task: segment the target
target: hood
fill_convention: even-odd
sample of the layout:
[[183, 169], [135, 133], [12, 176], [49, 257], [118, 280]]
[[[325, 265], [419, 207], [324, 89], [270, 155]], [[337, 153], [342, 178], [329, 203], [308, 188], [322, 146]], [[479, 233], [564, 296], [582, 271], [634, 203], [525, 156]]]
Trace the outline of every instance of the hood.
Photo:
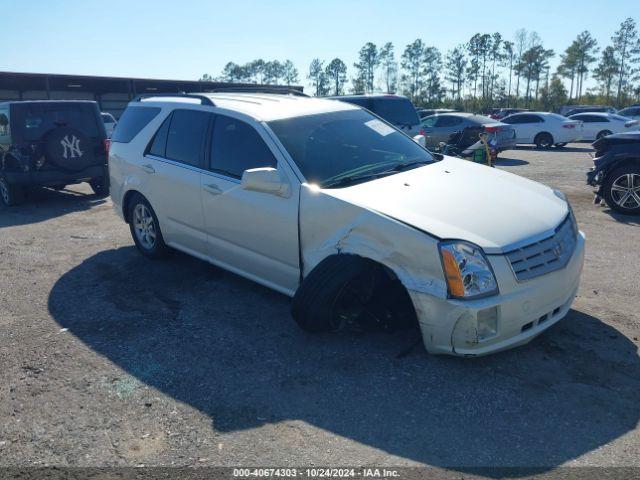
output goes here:
[[629, 132], [613, 134], [603, 137], [595, 141], [592, 145], [595, 149], [599, 151], [604, 150], [608, 147], [612, 145], [635, 143], [640, 143], [640, 131], [636, 131]]
[[341, 189], [324, 189], [323, 193], [364, 208], [379, 212], [442, 239], [462, 239], [479, 245], [488, 253], [499, 253], [508, 251], [514, 244], [550, 234], [568, 214], [568, 204], [556, 196], [551, 188], [510, 173], [456, 158], [445, 157], [442, 161], [404, 172]]

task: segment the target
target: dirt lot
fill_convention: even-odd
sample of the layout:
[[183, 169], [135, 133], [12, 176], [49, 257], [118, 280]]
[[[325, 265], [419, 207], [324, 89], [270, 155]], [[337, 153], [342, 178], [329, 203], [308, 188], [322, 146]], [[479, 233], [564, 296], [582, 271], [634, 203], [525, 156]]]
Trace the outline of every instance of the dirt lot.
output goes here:
[[590, 164], [587, 145], [576, 144], [562, 150], [538, 151], [526, 148], [504, 153], [499, 167], [554, 186], [568, 193], [588, 242], [585, 270], [578, 297], [568, 317], [525, 347], [477, 360], [429, 356], [419, 346], [399, 357], [415, 340], [415, 333], [350, 333], [314, 336], [301, 332], [290, 317], [288, 298], [180, 253], [163, 262], [150, 262], [134, 250], [127, 226], [116, 217], [108, 200], [95, 199], [84, 184], [62, 192], [39, 190], [22, 207], [0, 210], [0, 465], [365, 465], [435, 465], [462, 470], [475, 466], [640, 465], [640, 341], [640, 280], [638, 274], [640, 219], [615, 215], [607, 209], [593, 206], [591, 190], [584, 185], [584, 173]]

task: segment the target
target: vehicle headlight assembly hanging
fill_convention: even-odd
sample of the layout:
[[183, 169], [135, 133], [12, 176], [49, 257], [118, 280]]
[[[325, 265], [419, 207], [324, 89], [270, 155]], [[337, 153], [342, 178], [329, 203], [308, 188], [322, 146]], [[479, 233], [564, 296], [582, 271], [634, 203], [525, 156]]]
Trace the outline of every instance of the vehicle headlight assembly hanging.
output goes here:
[[474, 299], [498, 294], [498, 286], [492, 269], [484, 253], [480, 247], [471, 243], [463, 241], [444, 241], [439, 244], [439, 249], [450, 297], [461, 299]]

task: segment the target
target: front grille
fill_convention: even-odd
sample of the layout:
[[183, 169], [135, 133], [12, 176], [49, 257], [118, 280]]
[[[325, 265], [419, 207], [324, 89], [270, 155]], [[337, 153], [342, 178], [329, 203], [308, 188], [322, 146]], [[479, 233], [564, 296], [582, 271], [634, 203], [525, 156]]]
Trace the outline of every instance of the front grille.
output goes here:
[[514, 250], [506, 254], [517, 280], [524, 281], [564, 268], [569, 261], [575, 249], [577, 238], [577, 231], [571, 212], [555, 230], [553, 235], [545, 239]]

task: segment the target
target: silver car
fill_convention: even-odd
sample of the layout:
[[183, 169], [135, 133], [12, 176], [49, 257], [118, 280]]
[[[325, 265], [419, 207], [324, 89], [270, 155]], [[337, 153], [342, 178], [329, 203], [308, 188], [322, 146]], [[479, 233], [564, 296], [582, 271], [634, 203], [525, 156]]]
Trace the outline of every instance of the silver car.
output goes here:
[[515, 130], [509, 125], [487, 117], [468, 113], [457, 112], [430, 116], [422, 119], [422, 126], [426, 141], [426, 147], [437, 147], [441, 142], [448, 143], [451, 136], [469, 127], [482, 127], [483, 131], [489, 134], [489, 139], [495, 142], [497, 151], [502, 151], [516, 147]]

